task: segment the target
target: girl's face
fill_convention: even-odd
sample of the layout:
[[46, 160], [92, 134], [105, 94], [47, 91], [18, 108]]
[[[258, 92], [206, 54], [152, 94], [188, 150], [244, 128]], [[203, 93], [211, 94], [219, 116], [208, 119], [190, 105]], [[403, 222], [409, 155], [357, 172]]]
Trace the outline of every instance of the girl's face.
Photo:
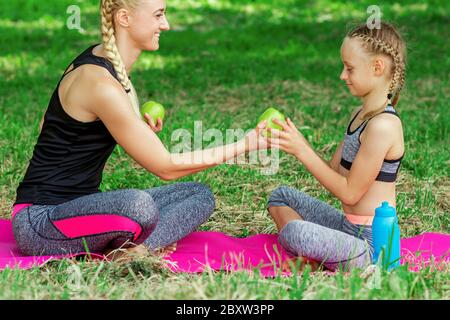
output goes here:
[[166, 15], [166, 5], [164, 0], [144, 0], [138, 7], [130, 12], [129, 29], [129, 34], [131, 38], [137, 45], [137, 46], [143, 50], [151, 51], [155, 51], [159, 49], [159, 41], [161, 32], [169, 30], [170, 28]]
[[341, 58], [344, 64], [344, 68], [339, 78], [344, 81], [349, 89], [350, 93], [354, 96], [363, 97], [369, 94], [380, 82], [382, 80], [380, 76], [384, 70], [384, 66], [381, 74], [375, 65], [375, 60], [364, 49], [361, 44], [360, 40], [346, 37], [341, 47]]

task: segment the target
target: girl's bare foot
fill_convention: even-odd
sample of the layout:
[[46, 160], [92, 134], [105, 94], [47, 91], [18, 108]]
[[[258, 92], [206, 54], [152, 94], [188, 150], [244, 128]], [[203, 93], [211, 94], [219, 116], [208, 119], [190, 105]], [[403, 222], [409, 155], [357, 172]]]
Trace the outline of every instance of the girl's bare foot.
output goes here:
[[123, 263], [128, 262], [136, 258], [147, 256], [150, 252], [146, 246], [142, 244], [138, 245], [136, 245], [132, 247], [126, 248], [112, 249], [108, 250], [105, 252], [105, 256], [108, 260]]
[[283, 262], [282, 267], [283, 271], [295, 272], [293, 271], [302, 272], [305, 268], [307, 264], [311, 267], [311, 271], [317, 271], [319, 268], [320, 264], [316, 261], [310, 260], [304, 257], [298, 256], [300, 257], [295, 257], [287, 260]]

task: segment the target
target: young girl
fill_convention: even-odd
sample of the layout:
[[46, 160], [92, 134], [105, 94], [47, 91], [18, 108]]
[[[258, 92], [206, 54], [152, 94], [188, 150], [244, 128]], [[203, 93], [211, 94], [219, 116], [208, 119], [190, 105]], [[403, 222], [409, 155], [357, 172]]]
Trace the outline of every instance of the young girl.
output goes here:
[[344, 214], [333, 207], [300, 191], [282, 186], [273, 191], [268, 202], [268, 209], [279, 231], [279, 241], [284, 248], [295, 255], [321, 263], [329, 269], [363, 267], [370, 264], [373, 250], [371, 226], [375, 209], [384, 201], [395, 207], [395, 183], [404, 152], [404, 146], [402, 124], [395, 108], [404, 82], [406, 53], [405, 44], [397, 30], [387, 23], [382, 23], [380, 29], [370, 29], [365, 25], [358, 26], [346, 35], [341, 48], [341, 56], [344, 66], [340, 79], [344, 81], [352, 95], [361, 98], [362, 106], [354, 110], [344, 138], [331, 160], [327, 162], [320, 158], [289, 118], [286, 124], [276, 121], [283, 127], [283, 131], [271, 130], [273, 135], [269, 140], [269, 144], [295, 156], [318, 181], [341, 201]]
[[[184, 237], [206, 221], [213, 212], [215, 205], [213, 194], [207, 186], [197, 183], [182, 183], [145, 190], [130, 189], [100, 192], [99, 188], [105, 163], [117, 144], [145, 169], [165, 180], [172, 180], [195, 173], [226, 161], [244, 152], [267, 147], [267, 143], [259, 138], [259, 128], [253, 130], [242, 140], [232, 145], [182, 154], [170, 154], [155, 133], [162, 129], [161, 118], [155, 125], [147, 115], [148, 124], [140, 119], [138, 100], [129, 76], [134, 64], [143, 50], [154, 51], [158, 49], [161, 32], [169, 30], [169, 24], [165, 15], [165, 2], [161, 0], [102, 0], [100, 4], [103, 44], [90, 46], [72, 62], [64, 73], [55, 90], [41, 124], [41, 131], [25, 176], [17, 189], [17, 195], [13, 212], [13, 226], [15, 239], [22, 252], [28, 255], [55, 255], [85, 251], [85, 244], [92, 253], [103, 253], [121, 247], [126, 243], [143, 244], [150, 250], [166, 247]], [[192, 159], [202, 159], [194, 163]]]

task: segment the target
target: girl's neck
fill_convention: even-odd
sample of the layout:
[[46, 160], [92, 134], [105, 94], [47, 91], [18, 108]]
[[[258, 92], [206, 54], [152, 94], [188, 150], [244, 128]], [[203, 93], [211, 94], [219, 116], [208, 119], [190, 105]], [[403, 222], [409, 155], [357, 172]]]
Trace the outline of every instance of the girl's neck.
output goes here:
[[386, 105], [388, 101], [387, 96], [389, 88], [388, 86], [384, 87], [381, 87], [377, 89], [372, 90], [372, 91], [362, 98], [363, 105], [360, 113], [360, 117], [365, 117], [363, 116], [367, 114], [378, 109], [383, 105]]

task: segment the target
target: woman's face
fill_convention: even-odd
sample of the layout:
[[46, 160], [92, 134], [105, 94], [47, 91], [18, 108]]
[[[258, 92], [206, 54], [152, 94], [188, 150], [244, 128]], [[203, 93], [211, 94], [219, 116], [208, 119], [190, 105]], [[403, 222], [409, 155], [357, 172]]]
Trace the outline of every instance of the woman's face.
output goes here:
[[372, 89], [374, 85], [374, 78], [371, 57], [366, 53], [361, 45], [360, 40], [352, 38], [345, 38], [345, 39], [341, 47], [341, 56], [344, 66], [344, 68], [339, 78], [345, 82], [350, 92], [353, 96], [362, 97], [366, 96]]
[[129, 29], [129, 34], [132, 39], [141, 50], [154, 51], [159, 49], [159, 41], [161, 32], [169, 30], [170, 28], [166, 15], [166, 5], [164, 0], [143, 0], [141, 4], [130, 12]]

